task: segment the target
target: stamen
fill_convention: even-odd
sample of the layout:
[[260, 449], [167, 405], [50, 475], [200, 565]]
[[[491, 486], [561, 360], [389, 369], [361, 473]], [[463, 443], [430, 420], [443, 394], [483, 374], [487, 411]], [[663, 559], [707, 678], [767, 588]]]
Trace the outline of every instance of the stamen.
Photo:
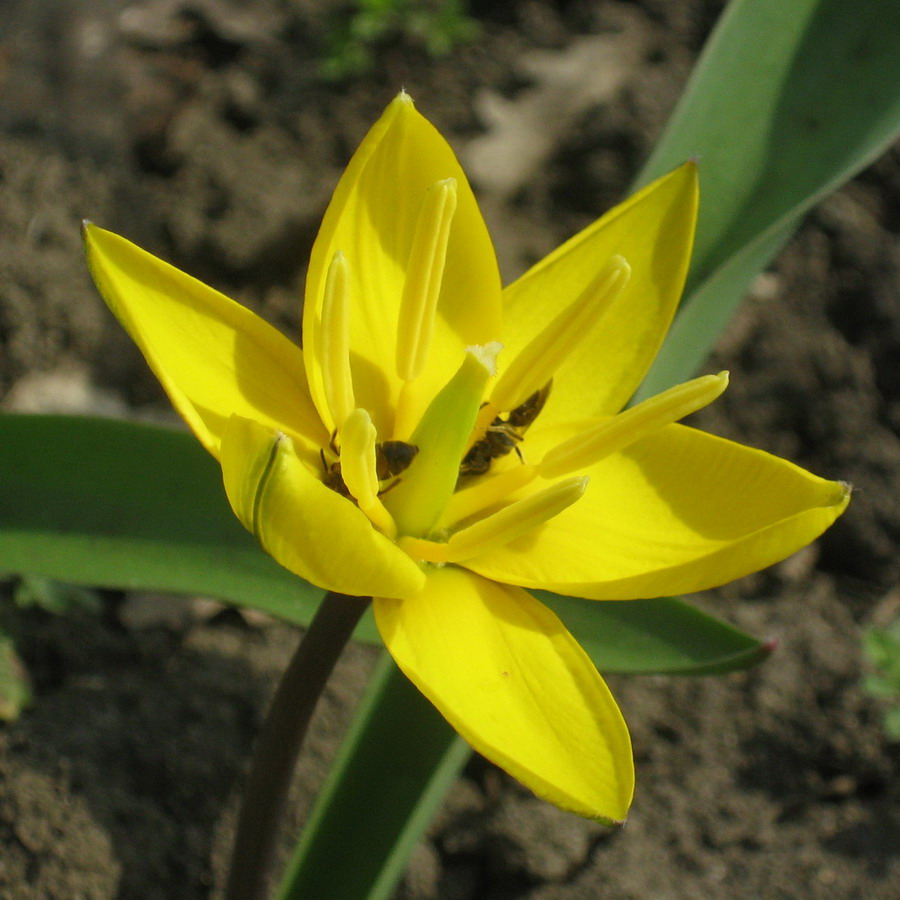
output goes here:
[[624, 258], [618, 255], [611, 258], [598, 275], [578, 297], [555, 317], [511, 362], [500, 377], [491, 394], [491, 408], [499, 410], [513, 410], [548, 382], [562, 363], [606, 309], [619, 295], [630, 278], [630, 267]]
[[476, 516], [480, 512], [497, 505], [534, 480], [538, 473], [536, 465], [516, 464], [514, 467], [478, 480], [471, 486], [455, 492], [450, 499], [441, 517], [440, 524], [450, 526]]
[[426, 193], [418, 218], [406, 271], [406, 276], [400, 308], [396, 349], [396, 367], [398, 375], [405, 382], [416, 378], [424, 368], [430, 348], [449, 239], [450, 227], [457, 203], [457, 184], [455, 179], [448, 178], [433, 184]]
[[341, 430], [344, 420], [355, 407], [355, 403], [350, 362], [350, 312], [349, 267], [346, 259], [341, 251], [336, 251], [326, 275], [322, 312], [321, 369], [325, 399], [333, 420], [333, 427]]
[[357, 407], [346, 416], [341, 433], [341, 473], [348, 490], [357, 501], [359, 507], [382, 532], [392, 539], [396, 536], [396, 526], [392, 517], [378, 496], [379, 488], [376, 460], [376, 430], [367, 411]]
[[722, 372], [716, 375], [707, 375], [674, 387], [614, 416], [563, 442], [548, 452], [538, 467], [541, 477], [554, 478], [583, 469], [624, 448], [656, 430], [706, 406], [718, 397], [728, 385], [728, 372]]
[[584, 477], [574, 477], [561, 481], [522, 500], [513, 503], [501, 510], [453, 534], [446, 543], [431, 541], [400, 538], [399, 545], [410, 555], [426, 561], [438, 563], [456, 563], [478, 556], [496, 547], [501, 546], [525, 534], [554, 517], [573, 504], [583, 495], [589, 479]]

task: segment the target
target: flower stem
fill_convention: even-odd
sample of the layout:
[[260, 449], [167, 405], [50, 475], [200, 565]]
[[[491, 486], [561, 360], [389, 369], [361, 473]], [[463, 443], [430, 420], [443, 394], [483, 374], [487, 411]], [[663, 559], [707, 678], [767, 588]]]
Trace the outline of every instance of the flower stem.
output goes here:
[[300, 749], [317, 702], [341, 653], [370, 602], [370, 598], [327, 593], [293, 656], [274, 695], [266, 720], [258, 736], [247, 781], [232, 854], [230, 872], [225, 896], [227, 900], [266, 900], [277, 850], [277, 839], [291, 779]]

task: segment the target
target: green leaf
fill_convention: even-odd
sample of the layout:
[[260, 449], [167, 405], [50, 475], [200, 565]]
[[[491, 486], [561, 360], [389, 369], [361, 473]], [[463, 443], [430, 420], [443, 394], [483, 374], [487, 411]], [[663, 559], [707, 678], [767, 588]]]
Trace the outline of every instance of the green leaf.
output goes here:
[[[135, 423], [81, 417], [0, 415], [0, 572], [29, 575], [71, 583], [205, 595], [260, 610], [300, 625], [307, 625], [323, 593], [276, 564], [240, 525], [225, 500], [219, 467], [188, 433]], [[556, 597], [551, 602], [603, 671], [717, 671], [757, 660], [761, 643], [673, 599], [606, 604]], [[369, 612], [354, 634], [361, 641], [380, 642]], [[656, 622], [666, 622], [669, 644], [651, 642]], [[688, 631], [703, 627], [704, 640], [686, 645]], [[660, 651], [661, 667], [654, 667], [649, 654]], [[641, 644], [635, 633], [646, 626], [648, 639]]]
[[557, 613], [602, 673], [703, 675], [719, 674], [751, 666], [764, 660], [775, 649], [772, 642], [759, 640], [681, 600], [666, 598], [631, 601], [594, 601], [562, 596], [534, 590], [535, 595]]
[[384, 653], [300, 839], [278, 895], [281, 900], [344, 900], [350, 898], [377, 900], [390, 897], [407, 864], [409, 856], [472, 751]]
[[225, 500], [219, 467], [187, 433], [142, 424], [80, 417], [5, 415], [0, 420], [0, 572], [41, 576], [62, 581], [106, 587], [147, 589], [206, 595], [269, 612], [288, 621], [306, 625], [323, 593], [275, 564], [240, 525]]
[[682, 306], [651, 369], [635, 396], [635, 402], [648, 398], [691, 377], [700, 367], [747, 291], [753, 279], [791, 238], [796, 228], [796, 221], [791, 221], [786, 227], [764, 234], [756, 241], [749, 244], [719, 268], [694, 291]]
[[886, 710], [883, 717], [884, 729], [888, 738], [893, 741], [900, 741], [900, 706], [895, 706]]
[[867, 659], [876, 672], [865, 680], [864, 685], [869, 692], [881, 696], [894, 696], [900, 699], [900, 617], [885, 627], [870, 627], [863, 632], [862, 648]]
[[811, 206], [876, 158], [895, 141], [900, 131], [900, 83], [897, 78], [897, 61], [900, 57], [900, 4], [893, 0], [873, 0], [859, 5], [840, 0], [732, 0], [712, 34], [664, 134], [637, 181], [642, 185], [692, 157], [699, 160], [701, 198], [697, 240], [682, 314], [692, 316], [686, 326], [676, 326], [639, 396], [643, 398], [690, 376], [701, 365], [755, 274], [769, 262]]

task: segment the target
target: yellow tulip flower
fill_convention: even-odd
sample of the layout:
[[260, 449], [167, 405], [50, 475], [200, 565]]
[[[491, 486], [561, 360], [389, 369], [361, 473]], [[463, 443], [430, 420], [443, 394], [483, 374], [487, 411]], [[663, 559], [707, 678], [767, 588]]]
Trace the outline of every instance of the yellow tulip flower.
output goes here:
[[698, 198], [695, 165], [688, 164], [635, 194], [502, 290], [492, 244], [466, 177], [448, 144], [401, 93], [367, 135], [337, 186], [311, 254], [303, 319], [303, 349], [243, 307], [110, 232], [86, 226], [88, 262], [102, 296], [136, 342], [194, 435], [221, 463], [227, 497], [240, 520], [282, 566], [330, 592], [372, 597], [376, 622], [387, 649], [404, 672], [472, 746], [553, 804], [602, 821], [624, 821], [634, 789], [629, 733], [614, 700], [592, 662], [555, 615], [527, 591], [533, 587], [595, 600], [655, 597], [705, 589], [770, 565], [815, 539], [845, 509], [849, 490], [770, 455], [675, 423], [725, 390], [726, 374], [697, 378], [622, 412], [645, 375], [670, 325], [687, 273]]

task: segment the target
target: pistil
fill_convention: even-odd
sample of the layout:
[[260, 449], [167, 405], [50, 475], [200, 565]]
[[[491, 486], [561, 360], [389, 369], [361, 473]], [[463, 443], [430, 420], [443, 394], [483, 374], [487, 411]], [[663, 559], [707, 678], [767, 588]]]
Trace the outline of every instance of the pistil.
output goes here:
[[460, 460], [464, 452], [478, 411], [488, 378], [493, 374], [498, 344], [468, 348], [464, 362], [447, 384], [432, 400], [409, 441], [419, 448], [416, 458], [405, 472], [399, 484], [386, 495], [386, 503], [402, 534], [421, 536], [430, 534], [456, 487]]

